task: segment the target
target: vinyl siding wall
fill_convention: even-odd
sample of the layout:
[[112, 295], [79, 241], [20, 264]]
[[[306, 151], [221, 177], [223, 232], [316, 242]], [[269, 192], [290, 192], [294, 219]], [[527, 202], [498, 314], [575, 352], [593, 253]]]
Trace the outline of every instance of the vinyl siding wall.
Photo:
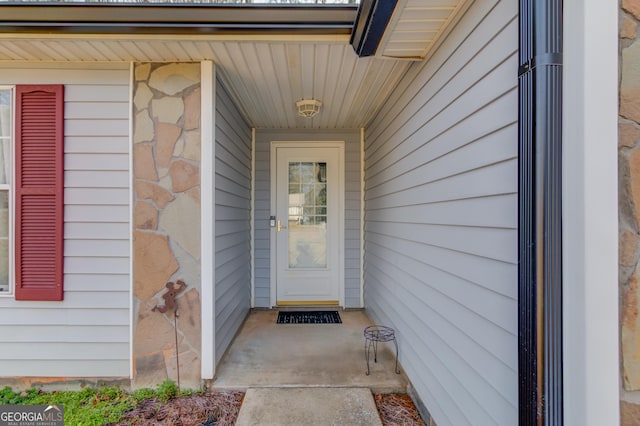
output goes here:
[[365, 153], [365, 305], [374, 322], [392, 326], [396, 329], [400, 346], [400, 360], [418, 394], [438, 425], [513, 425], [518, 423], [517, 350], [517, 155], [517, 92], [518, 4], [516, 0], [476, 0], [450, 35], [427, 62], [414, 64], [366, 132]]
[[345, 141], [345, 252], [344, 256], [345, 272], [345, 307], [361, 307], [360, 296], [360, 253], [361, 239], [360, 235], [361, 185], [361, 177], [360, 130], [287, 131], [283, 130], [256, 130], [255, 175], [255, 303], [255, 307], [270, 307], [270, 235], [269, 218], [271, 214], [270, 203], [270, 153], [271, 141]]
[[251, 129], [234, 103], [222, 83], [217, 79], [215, 106], [216, 113], [215, 124], [215, 270], [215, 343], [216, 365], [219, 361], [250, 310], [251, 289]]
[[130, 377], [130, 254], [129, 95], [129, 64], [100, 64], [90, 68], [86, 65], [30, 65], [4, 64], [0, 70], [0, 85], [27, 84], [65, 84], [65, 163], [64, 302], [37, 302], [15, 301], [13, 297], [0, 297], [0, 376], [119, 377]]

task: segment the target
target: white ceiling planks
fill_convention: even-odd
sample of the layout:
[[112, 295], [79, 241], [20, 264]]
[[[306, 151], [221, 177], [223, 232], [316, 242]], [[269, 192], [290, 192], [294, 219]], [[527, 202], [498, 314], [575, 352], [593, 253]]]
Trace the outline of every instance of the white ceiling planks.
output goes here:
[[118, 41], [124, 49], [128, 52], [130, 58], [140, 58], [136, 61], [150, 61], [150, 57], [148, 53], [143, 51], [136, 42], [127, 40]]
[[[363, 90], [359, 90], [357, 94], [354, 98], [354, 105], [361, 105], [365, 108], [351, 108], [351, 114], [355, 115], [347, 118], [347, 120], [359, 120], [365, 123], [369, 123], [384, 104], [385, 100], [388, 99], [391, 93], [395, 88], [406, 68], [405, 63], [394, 61], [385, 61], [380, 64], [381, 68], [380, 72], [374, 73], [369, 73], [363, 80]], [[365, 113], [360, 117], [354, 114], [361, 112]]]
[[475, 0], [399, 0], [375, 56], [384, 57], [420, 60], [426, 58], [435, 46], [442, 40], [468, 7]]
[[14, 43], [0, 43], [0, 57], [5, 58], [9, 58], [16, 61], [23, 61], [27, 59], [21, 55], [20, 50], [22, 49], [17, 48]]
[[290, 102], [295, 98], [289, 83], [289, 71], [287, 65], [285, 45], [277, 44], [266, 44], [258, 48], [259, 57], [260, 63], [269, 64], [263, 68], [269, 70], [267, 77], [271, 83], [269, 89], [269, 96], [273, 97], [275, 106], [274, 112], [277, 116], [277, 121], [285, 128], [296, 128], [296, 117], [289, 112], [292, 105]]
[[[336, 69], [322, 69], [326, 73], [327, 81], [326, 86], [331, 89], [332, 96], [328, 98], [325, 106], [326, 110], [326, 114], [318, 118], [322, 123], [321, 127], [328, 128], [334, 127], [334, 123], [345, 121], [342, 109], [346, 103], [351, 104], [350, 100], [346, 98], [346, 94], [350, 85], [359, 84], [352, 78], [356, 70], [356, 63], [358, 60], [355, 54], [349, 49], [344, 48], [342, 49], [334, 49], [331, 53], [336, 57], [333, 62], [340, 60], [340, 66]], [[370, 61], [367, 58], [360, 61]], [[357, 125], [352, 127], [358, 127]]]
[[[203, 38], [167, 37], [130, 38], [96, 35], [82, 38], [69, 36], [29, 37], [14, 36], [0, 39], [0, 67], [3, 61], [52, 61], [56, 62], [155, 61], [161, 62], [213, 60], [230, 92], [254, 127], [279, 129], [302, 128], [335, 129], [364, 127], [372, 119], [410, 63], [406, 61], [372, 58], [358, 58], [346, 40], [313, 41], [271, 40], [207, 40]], [[320, 113], [312, 119], [297, 117], [295, 102], [303, 98], [315, 98], [323, 103]]]
[[[412, 60], [427, 60], [474, 0], [399, 0], [374, 57], [358, 58], [349, 43], [349, 35], [341, 31], [312, 34], [247, 33], [191, 34], [129, 34], [17, 33], [0, 33], [0, 64], [15, 61], [92, 62], [172, 62], [212, 60], [231, 94], [253, 127], [280, 129], [306, 128], [333, 129], [367, 127], [408, 69]], [[244, 22], [248, 15], [255, 22], [272, 19], [276, 22], [285, 18], [280, 11], [248, 10], [231, 9], [220, 12], [228, 14], [216, 18], [226, 22]], [[313, 21], [340, 22], [352, 20], [356, 9], [323, 9], [314, 12]], [[319, 114], [310, 120], [297, 116], [295, 101], [314, 97], [323, 103]], [[287, 11], [308, 19], [308, 11], [296, 8]], [[143, 15], [144, 19], [158, 19], [167, 9], [153, 9], [156, 17]], [[181, 9], [188, 24], [194, 12]], [[117, 22], [121, 22], [120, 12], [113, 8]], [[74, 9], [78, 17], [84, 12]]]
[[50, 42], [47, 46], [43, 42], [35, 41], [33, 43], [34, 48], [37, 48], [40, 52], [45, 51], [55, 58], [59, 61], [68, 61], [70, 56], [66, 56], [61, 53], [59, 48]]

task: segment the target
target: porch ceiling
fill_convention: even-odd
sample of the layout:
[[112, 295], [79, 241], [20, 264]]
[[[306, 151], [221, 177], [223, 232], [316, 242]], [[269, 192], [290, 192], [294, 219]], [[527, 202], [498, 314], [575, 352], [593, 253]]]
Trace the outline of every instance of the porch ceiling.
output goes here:
[[[286, 7], [257, 7], [253, 8], [189, 6], [179, 7], [140, 5], [134, 7], [98, 4], [87, 6], [51, 4], [36, 7], [27, 3], [2, 5], [0, 0], [0, 67], [19, 62], [101, 62], [112, 61], [163, 62], [212, 60], [233, 96], [253, 127], [274, 129], [307, 128], [326, 129], [367, 127], [411, 64], [407, 59], [423, 58], [445, 35], [470, 0], [400, 0], [375, 56], [359, 59], [348, 42], [357, 10], [353, 7], [316, 8]], [[295, 107], [296, 100], [314, 98], [323, 103], [320, 113], [313, 119], [298, 118]]]
[[384, 57], [420, 60], [426, 58], [446, 36], [448, 32], [455, 24], [474, 0], [399, 0], [375, 56]]
[[[71, 62], [120, 61], [147, 61], [160, 62], [213, 60], [230, 92], [245, 113], [252, 126], [258, 128], [316, 128], [321, 129], [366, 127], [399, 81], [410, 63], [405, 61], [370, 58], [358, 58], [348, 43], [348, 36], [296, 36], [300, 41], [291, 41], [289, 37], [241, 40], [248, 37], [236, 36], [231, 40], [210, 40], [190, 37], [126, 36], [85, 36], [81, 38], [68, 36], [41, 37], [43, 36], [13, 35], [0, 35], [0, 66], [11, 66], [7, 61], [48, 61]], [[312, 119], [297, 117], [295, 102], [303, 98], [315, 98], [323, 103], [320, 113]]]

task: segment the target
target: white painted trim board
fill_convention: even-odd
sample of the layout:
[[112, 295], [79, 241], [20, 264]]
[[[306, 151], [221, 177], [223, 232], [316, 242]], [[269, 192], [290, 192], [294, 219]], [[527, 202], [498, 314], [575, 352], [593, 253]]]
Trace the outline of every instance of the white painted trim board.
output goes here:
[[204, 381], [213, 379], [215, 374], [215, 269], [214, 265], [215, 247], [215, 211], [214, 207], [215, 145], [215, 106], [216, 72], [213, 62], [204, 60], [201, 64], [201, 296], [201, 336], [202, 340], [201, 357], [201, 377]]

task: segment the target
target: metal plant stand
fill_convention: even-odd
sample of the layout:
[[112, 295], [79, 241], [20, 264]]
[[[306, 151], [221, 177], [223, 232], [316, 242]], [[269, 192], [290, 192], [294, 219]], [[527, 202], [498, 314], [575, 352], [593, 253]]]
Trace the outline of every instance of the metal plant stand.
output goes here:
[[374, 353], [374, 362], [377, 363], [377, 350], [378, 342], [388, 342], [393, 341], [396, 350], [395, 369], [395, 374], [400, 374], [400, 371], [398, 367], [398, 346], [395, 335], [394, 329], [386, 326], [377, 325], [367, 326], [364, 330], [365, 344], [365, 356], [367, 364], [366, 376], [370, 374], [369, 359], [370, 361], [370, 350], [373, 345]]

